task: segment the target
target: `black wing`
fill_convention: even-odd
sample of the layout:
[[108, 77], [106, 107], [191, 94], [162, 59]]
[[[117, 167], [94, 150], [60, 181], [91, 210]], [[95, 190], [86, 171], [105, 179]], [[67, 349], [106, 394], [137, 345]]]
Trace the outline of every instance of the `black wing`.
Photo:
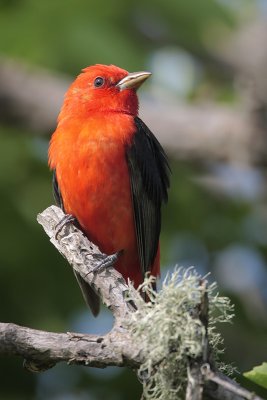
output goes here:
[[[91, 310], [94, 316], [97, 316], [99, 312], [100, 308], [100, 301], [99, 297], [89, 284], [74, 270], [73, 271], [76, 278], [83, 295], [85, 301]], [[53, 170], [53, 176], [52, 181], [53, 193], [56, 204], [65, 212], [64, 210], [64, 206], [63, 201], [61, 194], [60, 187], [59, 187], [56, 175], [56, 170]]]
[[56, 170], [53, 170], [52, 183], [52, 187], [54, 199], [56, 203], [56, 205], [62, 209], [64, 211], [63, 201], [60, 190], [57, 179], [56, 174]]
[[130, 177], [132, 196], [134, 211], [135, 225], [139, 255], [143, 274], [150, 270], [156, 256], [161, 226], [161, 207], [162, 201], [167, 201], [168, 197], [169, 177], [170, 169], [166, 155], [158, 140], [140, 118], [135, 118], [136, 131], [132, 143], [127, 149], [127, 160], [130, 173]]

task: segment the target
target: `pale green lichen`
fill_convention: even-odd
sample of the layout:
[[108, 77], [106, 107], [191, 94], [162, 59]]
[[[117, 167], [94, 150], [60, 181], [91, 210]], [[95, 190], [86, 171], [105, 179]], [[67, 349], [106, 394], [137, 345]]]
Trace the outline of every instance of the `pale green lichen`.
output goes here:
[[[186, 383], [188, 358], [202, 357], [203, 347], [203, 341], [205, 337], [205, 329], [196, 314], [196, 310], [200, 303], [203, 295], [203, 287], [199, 284], [205, 280], [192, 268], [186, 270], [179, 268], [166, 278], [163, 284], [162, 290], [157, 293], [153, 291], [152, 286], [153, 278], [146, 278], [140, 289], [146, 293], [152, 301], [145, 303], [140, 295], [137, 299], [131, 288], [129, 296], [135, 300], [138, 310], [130, 316], [126, 322], [132, 333], [133, 340], [140, 343], [145, 360], [138, 370], [138, 375], [143, 385], [143, 397], [148, 400], [175, 400], [184, 398], [184, 391]], [[219, 296], [216, 292], [216, 284], [212, 283], [206, 289], [209, 301], [209, 317], [208, 332], [209, 344], [212, 349], [213, 357], [217, 363], [217, 368], [231, 372], [231, 367], [218, 362], [220, 355], [223, 351], [223, 340], [217, 329], [217, 324], [231, 321], [233, 314], [233, 308], [228, 298]]]

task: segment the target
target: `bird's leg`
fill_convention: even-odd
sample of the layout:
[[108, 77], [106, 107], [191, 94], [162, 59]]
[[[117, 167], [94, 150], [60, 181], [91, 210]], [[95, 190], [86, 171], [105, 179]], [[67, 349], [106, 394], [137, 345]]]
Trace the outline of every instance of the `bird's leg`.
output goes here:
[[70, 223], [74, 223], [77, 222], [76, 218], [70, 214], [65, 214], [63, 218], [57, 223], [54, 229], [55, 229], [55, 238], [57, 241], [59, 233], [61, 232], [64, 226]]
[[92, 272], [94, 272], [98, 271], [103, 268], [107, 268], [111, 266], [113, 266], [120, 256], [122, 254], [123, 250], [121, 250], [115, 253], [110, 255], [106, 255], [103, 260], [96, 265], [93, 269]]

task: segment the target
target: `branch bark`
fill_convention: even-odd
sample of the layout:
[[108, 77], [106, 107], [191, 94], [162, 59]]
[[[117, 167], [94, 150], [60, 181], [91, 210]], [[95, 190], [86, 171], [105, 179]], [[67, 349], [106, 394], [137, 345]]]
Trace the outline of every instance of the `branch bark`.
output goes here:
[[[34, 372], [39, 372], [52, 367], [57, 363], [63, 361], [69, 364], [78, 364], [97, 367], [116, 366], [126, 366], [137, 369], [144, 360], [142, 345], [133, 342], [130, 331], [123, 325], [123, 321], [129, 314], [135, 311], [133, 303], [126, 300], [125, 297], [128, 287], [120, 274], [111, 267], [99, 270], [95, 273], [93, 268], [106, 256], [92, 243], [72, 224], [65, 225], [55, 239], [55, 228], [65, 215], [58, 207], [51, 206], [38, 216], [38, 220], [50, 238], [50, 240], [68, 261], [74, 270], [81, 274], [83, 278], [97, 290], [103, 301], [112, 312], [115, 319], [114, 326], [108, 334], [101, 336], [73, 333], [56, 333], [41, 331], [19, 326], [11, 323], [0, 323], [0, 354], [24, 356], [25, 362], [25, 367]], [[201, 379], [200, 387], [204, 384], [204, 394], [212, 399], [223, 400], [237, 400], [246, 399], [263, 400], [253, 395], [225, 376], [212, 371], [210, 365], [206, 361], [207, 348], [204, 343], [202, 365], [197, 366], [197, 379]], [[204, 297], [199, 312], [200, 321], [205, 327], [208, 307], [207, 301]], [[187, 400], [200, 399], [202, 395], [198, 389], [198, 397], [193, 397], [193, 392], [191, 387], [187, 395]], [[199, 370], [202, 376], [199, 378]]]
[[121, 366], [137, 367], [141, 361], [140, 350], [136, 349], [129, 336], [126, 331], [113, 330], [108, 334], [101, 336], [73, 333], [55, 333], [36, 330], [20, 326], [10, 323], [0, 323], [0, 354], [5, 355], [15, 355], [23, 357], [26, 361], [24, 366], [32, 372], [40, 372], [50, 368], [60, 362], [66, 362], [69, 364], [75, 364], [103, 368], [111, 365], [120, 367]]
[[121, 320], [124, 320], [128, 312], [134, 311], [133, 305], [129, 302], [125, 302], [125, 297], [128, 291], [128, 287], [125, 282], [121, 274], [111, 267], [100, 268], [96, 274], [93, 270], [106, 258], [106, 254], [103, 254], [95, 244], [91, 242], [72, 224], [66, 224], [57, 235], [56, 239], [55, 234], [56, 228], [63, 219], [65, 215], [62, 210], [55, 206], [51, 206], [42, 213], [38, 215], [37, 220], [43, 227], [49, 237], [51, 242], [57, 249], [68, 261], [74, 270], [80, 274], [85, 281], [98, 293], [104, 303], [112, 312], [115, 318], [115, 326], [119, 325]]

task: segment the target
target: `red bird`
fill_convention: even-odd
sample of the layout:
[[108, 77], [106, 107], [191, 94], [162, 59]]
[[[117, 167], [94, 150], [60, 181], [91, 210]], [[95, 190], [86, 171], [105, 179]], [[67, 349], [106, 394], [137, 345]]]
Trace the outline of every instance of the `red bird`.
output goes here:
[[[153, 276], [158, 276], [160, 271], [159, 259], [160, 255], [159, 240], [161, 225], [161, 202], [167, 200], [167, 190], [169, 186], [169, 168], [166, 156], [161, 146], [153, 134], [138, 116], [138, 101], [136, 90], [151, 74], [147, 72], [129, 73], [125, 70], [112, 65], [98, 65], [86, 67], [68, 89], [58, 120], [58, 125], [52, 136], [49, 149], [49, 165], [55, 174], [53, 180], [55, 199], [65, 212], [75, 217], [86, 236], [100, 247], [101, 251], [109, 255], [123, 250], [114, 266], [126, 279], [130, 278], [136, 287], [143, 281], [144, 275], [149, 270]], [[76, 276], [86, 301], [95, 316], [99, 311], [99, 298], [92, 289], [77, 273]]]

